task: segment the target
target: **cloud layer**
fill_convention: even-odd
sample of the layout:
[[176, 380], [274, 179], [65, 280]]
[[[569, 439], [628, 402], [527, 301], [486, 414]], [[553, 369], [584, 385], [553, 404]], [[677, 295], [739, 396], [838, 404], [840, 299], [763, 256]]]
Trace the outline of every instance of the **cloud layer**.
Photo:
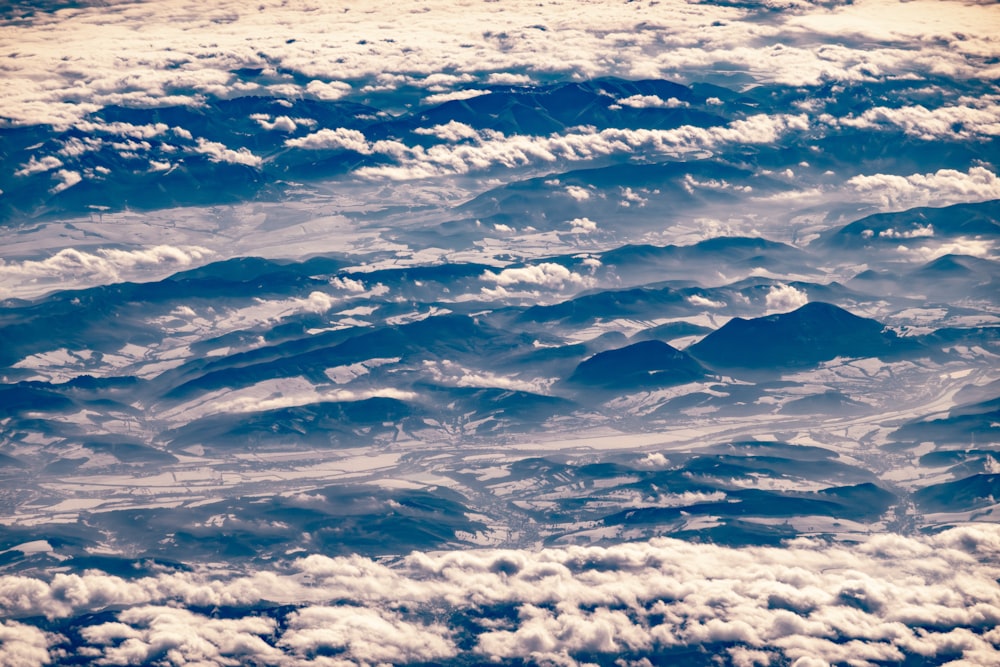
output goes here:
[[[528, 1], [468, 4], [459, 11], [448, 0], [434, 0], [404, 11], [394, 6], [298, 5], [269, 0], [249, 6], [229, 0], [208, 7], [183, 0], [36, 13], [28, 19], [8, 23], [0, 37], [0, 51], [13, 54], [0, 81], [0, 117], [12, 122], [67, 124], [106, 105], [144, 106], [199, 105], [207, 98], [258, 94], [334, 100], [353, 94], [411, 86], [426, 89], [430, 103], [470, 96], [469, 82], [522, 84], [555, 76], [677, 77], [718, 64], [768, 80], [794, 85], [917, 74], [990, 79], [1000, 76], [1000, 67], [988, 60], [997, 50], [997, 17], [991, 6], [923, 0], [900, 6], [892, 0], [869, 0], [831, 8], [824, 3], [765, 3], [758, 9], [672, 1], [624, 6], [599, 2], [555, 2], [542, 5]], [[455, 54], [461, 54], [463, 71], [453, 75]], [[767, 12], [767, 22], [758, 21], [759, 12]]]
[[[782, 548], [733, 548], [663, 539], [605, 547], [415, 553], [390, 566], [359, 557], [331, 558], [315, 555], [296, 560], [285, 569], [237, 575], [208, 570], [166, 573], [128, 580], [94, 571], [83, 574], [57, 574], [47, 581], [23, 576], [0, 577], [0, 610], [6, 617], [74, 618], [85, 644], [71, 647], [65, 637], [44, 634], [20, 621], [8, 621], [0, 630], [18, 637], [0, 649], [28, 666], [58, 655], [88, 656], [104, 665], [135, 664], [158, 657], [167, 664], [223, 665], [256, 661], [276, 665], [373, 665], [383, 663], [526, 660], [534, 664], [578, 665], [595, 656], [670, 656], [672, 652], [701, 647], [739, 664], [873, 664], [902, 661], [908, 656], [933, 662], [964, 660], [966, 664], [987, 664], [1000, 660], [1000, 565], [1000, 526], [983, 525], [952, 529], [930, 537], [873, 536], [855, 545], [800, 539]], [[114, 620], [83, 615], [112, 608]], [[228, 609], [224, 614], [210, 616], [191, 607]]]

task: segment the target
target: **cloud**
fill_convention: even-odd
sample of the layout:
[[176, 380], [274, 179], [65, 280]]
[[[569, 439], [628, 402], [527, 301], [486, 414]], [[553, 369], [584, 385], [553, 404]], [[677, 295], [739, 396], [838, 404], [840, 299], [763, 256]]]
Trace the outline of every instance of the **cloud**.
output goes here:
[[329, 129], [325, 128], [302, 137], [285, 140], [285, 146], [310, 150], [349, 150], [364, 154], [370, 154], [374, 151], [361, 131], [345, 128]]
[[252, 114], [251, 118], [257, 121], [263, 129], [270, 131], [276, 130], [288, 133], [294, 132], [297, 128], [297, 125], [293, 119], [288, 116], [278, 116], [272, 122], [269, 115], [263, 114]]
[[[624, 655], [668, 662], [674, 651], [730, 652], [735, 664], [752, 664], [766, 655], [775, 664], [803, 664], [904, 662], [906, 658], [935, 663], [963, 658], [971, 664], [994, 664], [1000, 657], [995, 628], [1000, 619], [1000, 526], [979, 523], [924, 536], [874, 535], [849, 543], [800, 538], [779, 547], [730, 547], [660, 538], [605, 547], [575, 546], [537, 550], [498, 549], [413, 553], [387, 564], [355, 556], [335, 558], [312, 554], [276, 569], [235, 573], [211, 567], [126, 579], [92, 570], [84, 574], [56, 573], [49, 579], [12, 575], [0, 576], [0, 611], [10, 619], [0, 627], [30, 647], [51, 651], [62, 639], [36, 631], [27, 619], [39, 615], [70, 620], [60, 625], [78, 629], [81, 642], [68, 650], [106, 664], [144, 663], [156, 651], [178, 664], [192, 662], [297, 665], [326, 653], [347, 664], [430, 662], [445, 665], [500, 659], [570, 666]], [[190, 609], [194, 607], [226, 609], [215, 619]]]
[[291, 393], [268, 397], [255, 396], [253, 387], [235, 392], [235, 396], [222, 400], [223, 397], [213, 400], [206, 414], [243, 413], [258, 412], [330, 402], [356, 402], [376, 398], [388, 398], [404, 401], [412, 401], [418, 397], [415, 393], [390, 387], [360, 390], [340, 389], [322, 392], [314, 390]]
[[208, 155], [211, 161], [216, 162], [224, 162], [234, 164], [242, 164], [248, 166], [259, 168], [263, 162], [262, 158], [252, 153], [246, 148], [240, 148], [237, 150], [230, 149], [223, 144], [218, 142], [209, 141], [203, 138], [198, 138], [196, 146], [192, 149], [196, 152]]
[[[541, 6], [529, 0], [469, 5], [458, 11], [447, 0], [432, 0], [410, 11], [386, 4], [344, 13], [339, 5], [302, 5], [266, 0], [251, 7], [233, 0], [214, 2], [211, 9], [174, 0], [163, 3], [136, 3], [107, 12], [95, 6], [59, 13], [37, 13], [8, 27], [0, 41], [2, 51], [16, 54], [6, 65], [0, 115], [9, 124], [51, 123], [65, 127], [108, 104], [153, 107], [203, 104], [206, 99], [255, 94], [340, 99], [354, 92], [347, 82], [359, 82], [359, 92], [419, 84], [448, 96], [452, 87], [474, 81], [523, 84], [557, 75], [586, 77], [613, 76], [635, 79], [689, 74], [724, 65], [763, 79], [791, 85], [864, 80], [892, 76], [951, 76], [989, 80], [1000, 76], [1000, 68], [990, 60], [996, 53], [993, 10], [988, 4], [915, 2], [902, 17], [896, 4], [876, 1], [831, 7], [828, 3], [778, 2], [729, 6], [668, 0], [649, 6], [622, 8], [618, 5], [553, 3]], [[247, 79], [235, 73], [245, 67], [262, 72]], [[294, 39], [281, 38], [294, 25]]]
[[504, 269], [498, 273], [488, 270], [483, 273], [480, 279], [504, 288], [519, 285], [525, 285], [541, 286], [554, 289], [560, 289], [567, 285], [581, 286], [587, 284], [589, 279], [576, 273], [561, 265], [549, 262], [544, 262], [539, 264], [516, 268]]
[[345, 82], [339, 81], [325, 82], [317, 80], [313, 80], [308, 83], [305, 88], [306, 93], [320, 100], [327, 101], [331, 101], [340, 99], [350, 94], [352, 90], [352, 86]]
[[64, 162], [53, 156], [46, 156], [39, 160], [35, 156], [31, 156], [28, 163], [24, 164], [21, 169], [15, 172], [15, 175], [21, 177], [52, 170], [62, 166]]
[[534, 82], [531, 77], [525, 74], [519, 74], [507, 72], [496, 72], [488, 74], [487, 83], [502, 85], [514, 85], [521, 86], [530, 85]]
[[725, 302], [715, 301], [697, 294], [693, 294], [687, 297], [687, 299], [691, 304], [699, 307], [718, 309], [726, 306]]
[[51, 194], [57, 194], [68, 189], [73, 186], [78, 184], [82, 181], [82, 177], [79, 172], [62, 169], [60, 169], [51, 177], [58, 183], [49, 190]]
[[976, 166], [965, 172], [949, 169], [942, 169], [932, 173], [903, 176], [891, 174], [858, 175], [848, 180], [847, 184], [859, 196], [868, 201], [876, 203], [886, 209], [901, 209], [932, 205], [938, 207], [956, 203], [979, 202], [1000, 198], [1000, 178], [986, 167]]
[[0, 666], [7, 667], [38, 667], [52, 663], [53, 656], [48, 649], [49, 645], [58, 640], [57, 636], [48, 634], [37, 628], [12, 621], [0, 621]]
[[[562, 161], [587, 160], [609, 155], [627, 155], [635, 153], [676, 156], [709, 151], [731, 144], [772, 144], [789, 133], [809, 130], [809, 119], [803, 114], [757, 114], [725, 125], [707, 128], [687, 125], [668, 130], [574, 128], [565, 133], [546, 136], [508, 135], [492, 130], [482, 130], [472, 144], [443, 144], [430, 147], [408, 146], [395, 141], [364, 142], [360, 132], [351, 135], [352, 149], [364, 153], [379, 153], [391, 156], [397, 161], [397, 165], [360, 168], [356, 173], [366, 178], [400, 180], [418, 179], [447, 174], [463, 174], [500, 167], [513, 168]], [[288, 141], [286, 146], [315, 147], [312, 143], [324, 144], [311, 136]], [[579, 200], [590, 193], [578, 186], [567, 186], [566, 192]]]
[[596, 223], [588, 218], [585, 217], [581, 218], [576, 218], [569, 221], [569, 224], [571, 228], [571, 233], [578, 234], [587, 234], [595, 232], [598, 228]]
[[987, 258], [993, 255], [994, 245], [993, 241], [982, 239], [970, 239], [962, 237], [949, 242], [912, 247], [904, 245], [897, 247], [900, 253], [911, 256], [921, 261], [926, 262], [949, 254], [958, 255], [964, 255], [983, 258]]
[[197, 246], [180, 246], [158, 245], [150, 248], [137, 250], [126, 250], [111, 248], [100, 248], [93, 252], [67, 248], [44, 260], [27, 260], [19, 262], [6, 262], [0, 258], [0, 279], [11, 280], [21, 280], [73, 278], [84, 278], [111, 281], [119, 280], [123, 272], [140, 269], [163, 268], [177, 270], [208, 259], [213, 253], [208, 249]]
[[975, 138], [1000, 136], [1000, 104], [996, 95], [986, 99], [968, 100], [968, 104], [956, 106], [946, 106], [930, 109], [923, 106], [885, 107], [875, 107], [857, 115], [832, 120], [838, 125], [870, 129], [890, 127], [902, 129], [906, 134], [929, 140], [944, 138], [965, 140]]
[[689, 104], [673, 97], [664, 100], [655, 95], [635, 95], [618, 100], [618, 104], [635, 108], [678, 108], [690, 106]]
[[766, 308], [768, 312], [786, 312], [794, 310], [806, 305], [809, 301], [807, 293], [790, 285], [776, 285], [771, 287], [766, 296]]
[[578, 201], [585, 201], [590, 199], [591, 194], [587, 189], [579, 186], [571, 186], [566, 186], [565, 190], [568, 195]]
[[368, 609], [352, 607], [310, 607], [293, 613], [289, 620], [289, 627], [279, 645], [290, 648], [296, 655], [315, 655], [318, 650], [342, 650], [362, 664], [398, 664], [433, 661], [454, 656], [458, 651], [448, 636], [446, 627], [439, 624], [426, 625], [404, 621], [396, 614], [387, 614]]
[[429, 128], [418, 127], [413, 130], [414, 134], [434, 136], [447, 141], [456, 142], [465, 139], [474, 139], [480, 136], [479, 132], [474, 128], [464, 123], [452, 120], [443, 125], [436, 125]]
[[552, 385], [556, 382], [556, 378], [531, 378], [527, 379], [508, 375], [500, 375], [487, 371], [467, 369], [449, 360], [438, 361], [427, 361], [423, 363], [424, 368], [436, 382], [450, 386], [484, 388], [498, 388], [513, 391], [520, 391], [538, 394], [548, 394]]
[[[878, 233], [878, 238], [893, 239], [906, 239], [930, 237], [934, 237], [934, 231], [933, 226], [929, 224], [925, 226], [917, 225], [908, 230], [898, 231], [894, 228], [890, 228], [883, 230]], [[864, 230], [861, 235], [866, 238], [871, 238], [874, 234], [873, 230]]]
[[421, 104], [426, 105], [436, 105], [451, 101], [469, 99], [480, 96], [490, 94], [490, 90], [468, 89], [430, 95], [421, 100]]

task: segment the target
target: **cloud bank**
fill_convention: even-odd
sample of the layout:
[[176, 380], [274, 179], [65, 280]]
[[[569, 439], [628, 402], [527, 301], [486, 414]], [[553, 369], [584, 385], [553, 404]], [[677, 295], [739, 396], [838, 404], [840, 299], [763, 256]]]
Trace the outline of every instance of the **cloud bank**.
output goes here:
[[[842, 6], [803, 2], [726, 6], [670, 0], [626, 7], [600, 2], [555, 2], [542, 5], [529, 0], [467, 5], [458, 12], [449, 0], [433, 0], [405, 10], [385, 3], [361, 9], [328, 4], [306, 5], [268, 0], [250, 5], [228, 0], [205, 6], [178, 0], [78, 8], [70, 12], [36, 12], [28, 19], [8, 23], [0, 37], [0, 51], [11, 53], [0, 88], [0, 117], [17, 124], [45, 123], [66, 125], [106, 105], [144, 106], [201, 105], [207, 99], [253, 94], [335, 100], [360, 92], [407, 85], [423, 87], [434, 93], [424, 101], [434, 103], [470, 95], [468, 83], [523, 84], [556, 76], [650, 78], [682, 75], [721, 63], [766, 80], [791, 85], [808, 85], [831, 81], [863, 81], [893, 75], [942, 75], [990, 80], [1000, 76], [1000, 67], [989, 59], [997, 51], [997, 19], [991, 5], [919, 0], [902, 8], [891, 0], [867, 0]], [[457, 53], [462, 54], [463, 74], [452, 74]]]
[[[878, 535], [850, 545], [800, 538], [782, 548], [735, 548], [662, 539], [606, 547], [414, 553], [389, 566], [357, 556], [332, 558], [312, 554], [275, 570], [236, 574], [204, 569], [125, 579], [95, 571], [79, 574], [56, 574], [48, 580], [22, 576], [0, 576], [0, 612], [11, 618], [0, 629], [19, 638], [0, 649], [22, 657], [22, 665], [39, 665], [56, 655], [87, 656], [100, 664], [123, 665], [158, 659], [167, 664], [373, 665], [418, 662], [465, 664], [470, 660], [561, 665], [587, 665], [596, 657], [651, 656], [662, 660], [697, 649], [729, 658], [734, 664], [870, 665], [911, 659], [960, 664], [992, 664], [1000, 659], [1000, 526], [978, 525], [951, 529], [933, 536]], [[35, 631], [26, 618], [40, 615], [53, 619], [73, 618], [83, 642], [73, 647], [64, 637]], [[226, 610], [211, 616], [191, 608]], [[110, 609], [112, 618], [85, 615]]]

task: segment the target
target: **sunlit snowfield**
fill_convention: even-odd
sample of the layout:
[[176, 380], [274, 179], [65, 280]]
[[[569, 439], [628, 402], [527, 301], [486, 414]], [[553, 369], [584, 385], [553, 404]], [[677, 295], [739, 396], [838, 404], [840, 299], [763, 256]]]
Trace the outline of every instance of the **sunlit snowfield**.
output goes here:
[[25, 2], [0, 12], [0, 665], [775, 665], [1000, 664], [1000, 453], [1000, 255], [1000, 5], [968, 2], [649, 2], [203, 3], [167, 1], [103, 3]]

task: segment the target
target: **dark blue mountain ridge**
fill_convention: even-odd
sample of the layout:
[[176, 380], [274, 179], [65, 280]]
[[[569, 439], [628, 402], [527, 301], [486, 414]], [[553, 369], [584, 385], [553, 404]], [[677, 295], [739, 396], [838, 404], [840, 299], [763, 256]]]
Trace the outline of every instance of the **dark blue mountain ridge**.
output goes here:
[[859, 317], [837, 306], [822, 302], [811, 302], [794, 311], [752, 319], [735, 318], [687, 349], [690, 354], [711, 368], [725, 368], [755, 370], [806, 368], [839, 357], [872, 357], [894, 352], [911, 344], [905, 343], [878, 321]]
[[327, 401], [291, 407], [252, 412], [218, 414], [204, 417], [160, 434], [169, 450], [176, 451], [195, 445], [201, 445], [210, 451], [218, 451], [297, 446], [338, 447], [370, 442], [375, 436], [395, 433], [398, 425], [407, 425], [412, 418], [425, 414], [419, 406], [393, 398], [375, 397], [354, 401]]
[[375, 357], [399, 357], [406, 362], [417, 360], [438, 360], [478, 362], [484, 357], [498, 360], [510, 356], [522, 348], [530, 348], [535, 338], [523, 332], [505, 332], [465, 315], [451, 314], [435, 316], [407, 324], [329, 332], [278, 344], [270, 348], [242, 353], [231, 359], [222, 359], [206, 364], [197, 360], [164, 375], [164, 381], [178, 382], [164, 396], [169, 399], [186, 398], [216, 389], [248, 386], [268, 379], [302, 376], [324, 384], [329, 381], [324, 374], [326, 368], [362, 362]]
[[959, 512], [985, 508], [995, 504], [1000, 497], [1000, 474], [977, 474], [961, 479], [932, 485], [918, 489], [912, 495], [914, 501], [920, 509], [930, 512]]
[[705, 376], [705, 369], [687, 354], [659, 340], [647, 340], [621, 348], [601, 352], [580, 363], [567, 381], [572, 384], [612, 390], [625, 390], [667, 386], [692, 382]]
[[947, 417], [929, 420], [915, 420], [905, 424], [891, 434], [891, 439], [902, 442], [933, 442], [937, 444], [948, 443], [971, 446], [977, 443], [993, 443], [1000, 442], [1000, 396], [982, 401], [956, 406], [950, 410]]
[[[633, 129], [639, 128], [666, 129], [687, 125], [706, 127], [723, 124], [728, 120], [719, 115], [717, 106], [707, 111], [704, 98], [695, 94], [687, 86], [662, 80], [627, 81], [622, 79], [603, 78], [585, 82], [526, 87], [489, 87], [491, 93], [466, 99], [446, 102], [419, 114], [413, 120], [425, 126], [457, 121], [479, 129], [490, 129], [509, 134], [545, 135], [564, 131], [569, 127], [587, 125], [602, 129], [611, 127]], [[637, 95], [656, 96], [665, 101], [673, 97], [685, 105], [674, 108], [636, 108], [617, 104], [617, 100]]]
[[[842, 249], [889, 244], [896, 246], [907, 241], [899, 236], [932, 226], [934, 236], [982, 236], [995, 237], [1000, 235], [1000, 200], [991, 200], [979, 203], [964, 203], [941, 207], [919, 207], [897, 212], [873, 214], [850, 223], [838, 229], [823, 233], [812, 244]], [[925, 241], [926, 237], [916, 237], [916, 241]]]

